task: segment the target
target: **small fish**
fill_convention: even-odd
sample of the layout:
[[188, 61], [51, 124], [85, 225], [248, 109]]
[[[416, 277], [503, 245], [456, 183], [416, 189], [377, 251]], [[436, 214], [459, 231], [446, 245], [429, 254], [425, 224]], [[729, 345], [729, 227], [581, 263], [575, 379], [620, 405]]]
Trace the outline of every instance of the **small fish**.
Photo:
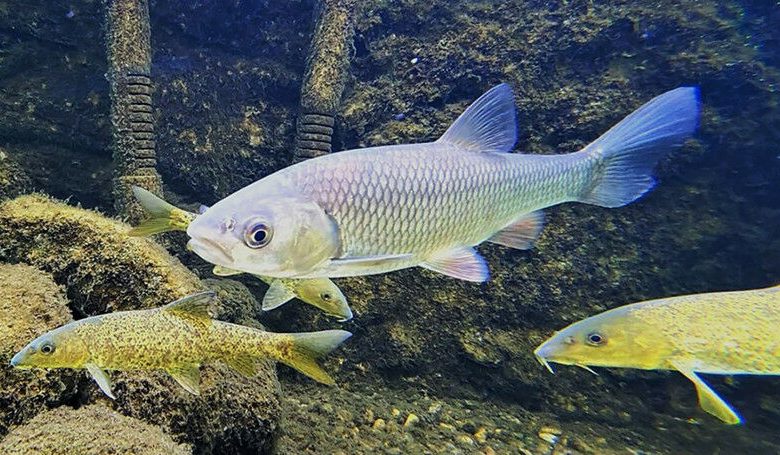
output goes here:
[[657, 162], [692, 134], [697, 126], [699, 109], [697, 88], [678, 88], [653, 99], [579, 152], [560, 155], [507, 154], [516, 144], [517, 132], [514, 98], [510, 87], [503, 83], [481, 96], [436, 142], [374, 147], [333, 153], [291, 165], [226, 197], [192, 222], [187, 229], [191, 249], [208, 262], [244, 272], [280, 278], [340, 277], [383, 273], [417, 265], [459, 279], [482, 283], [490, 277], [486, 263], [473, 247], [486, 241], [517, 249], [530, 249], [543, 225], [542, 208], [573, 201], [618, 208], [639, 198], [654, 186], [653, 170]]
[[[269, 288], [262, 301], [262, 311], [269, 311], [279, 307], [290, 300], [296, 297], [308, 304], [320, 309], [330, 316], [337, 318], [339, 322], [345, 322], [351, 320], [353, 315], [344, 295], [338, 287], [329, 278], [295, 279], [273, 278], [257, 275], [253, 275], [267, 284]], [[217, 265], [213, 268], [213, 273], [218, 276], [230, 276], [244, 273], [239, 271], [233, 270]]]
[[677, 370], [693, 382], [697, 392], [700, 406], [707, 412], [730, 424], [742, 423], [741, 417], [700, 378], [697, 374], [736, 375], [780, 375], [780, 286], [766, 289], [689, 295], [636, 303], [613, 309], [575, 323], [558, 332], [536, 349], [534, 353], [538, 360], [552, 372], [550, 362], [587, 368], [591, 366], [630, 368], [649, 370]]
[[[342, 291], [329, 279], [325, 278], [303, 279], [276, 279], [258, 275], [253, 275], [270, 286], [262, 301], [262, 310], [269, 311], [276, 308], [296, 297], [306, 303], [322, 310], [330, 316], [338, 318], [339, 322], [345, 322], [352, 319], [353, 314]], [[138, 201], [151, 217], [129, 231], [129, 236], [146, 236], [171, 231], [185, 231], [191, 222], [200, 215], [177, 208], [150, 192], [140, 187], [134, 186], [133, 191]], [[218, 276], [231, 276], [244, 273], [218, 265], [214, 267], [213, 273]], [[204, 213], [209, 207], [201, 206], [200, 213]]]
[[188, 296], [160, 308], [110, 313], [73, 322], [44, 334], [30, 343], [12, 358], [11, 365], [18, 368], [64, 368], [87, 369], [104, 393], [111, 398], [115, 399], [106, 370], [165, 370], [186, 390], [198, 396], [200, 388], [200, 364], [222, 361], [247, 378], [256, 375], [256, 362], [260, 359], [271, 359], [281, 362], [322, 383], [332, 385], [335, 381], [317, 364], [316, 359], [329, 353], [350, 337], [351, 333], [340, 330], [330, 330], [306, 333], [273, 333], [211, 319], [209, 309], [215, 293], [208, 291]]

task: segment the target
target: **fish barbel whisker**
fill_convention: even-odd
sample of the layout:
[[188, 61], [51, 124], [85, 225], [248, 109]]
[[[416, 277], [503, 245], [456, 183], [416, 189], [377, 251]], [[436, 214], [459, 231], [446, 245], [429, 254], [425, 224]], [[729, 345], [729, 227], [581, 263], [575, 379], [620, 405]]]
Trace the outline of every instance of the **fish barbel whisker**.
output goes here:
[[588, 366], [583, 364], [577, 364], [575, 365], [597, 376], [599, 376], [599, 374]]

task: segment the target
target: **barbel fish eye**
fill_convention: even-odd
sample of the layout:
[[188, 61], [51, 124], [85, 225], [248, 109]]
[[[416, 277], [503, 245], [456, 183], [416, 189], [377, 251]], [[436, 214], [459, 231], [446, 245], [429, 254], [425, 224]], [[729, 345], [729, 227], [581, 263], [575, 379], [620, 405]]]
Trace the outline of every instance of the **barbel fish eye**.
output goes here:
[[55, 350], [55, 348], [53, 344], [49, 342], [45, 342], [47, 343], [42, 344], [40, 348], [40, 352], [43, 354], [52, 354]]
[[273, 232], [270, 226], [263, 222], [255, 222], [249, 224], [245, 232], [244, 238], [246, 245], [252, 248], [259, 248], [263, 247], [269, 243], [273, 235]]
[[587, 335], [587, 343], [593, 346], [598, 346], [603, 345], [606, 341], [606, 337], [601, 334], [597, 332], [593, 332]]
[[320, 297], [325, 301], [330, 301], [332, 298], [331, 294], [326, 292], [321, 294], [320, 293]]

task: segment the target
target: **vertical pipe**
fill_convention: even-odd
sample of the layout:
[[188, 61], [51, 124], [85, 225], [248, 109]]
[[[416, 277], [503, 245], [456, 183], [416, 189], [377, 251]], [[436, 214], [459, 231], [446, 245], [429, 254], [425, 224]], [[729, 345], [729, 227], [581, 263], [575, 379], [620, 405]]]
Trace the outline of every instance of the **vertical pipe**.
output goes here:
[[352, 9], [354, 0], [322, 0], [303, 80], [294, 154], [294, 162], [330, 153], [336, 113], [339, 107], [349, 68], [349, 57], [354, 37], [354, 27], [352, 21]]
[[135, 184], [156, 193], [161, 194], [161, 179], [156, 169], [155, 137], [152, 98], [150, 25], [148, 0], [106, 0], [106, 24], [108, 67], [108, 78], [110, 84], [113, 158], [115, 166], [113, 191], [116, 211], [135, 223], [143, 219], [143, 210], [134, 199], [131, 188]]

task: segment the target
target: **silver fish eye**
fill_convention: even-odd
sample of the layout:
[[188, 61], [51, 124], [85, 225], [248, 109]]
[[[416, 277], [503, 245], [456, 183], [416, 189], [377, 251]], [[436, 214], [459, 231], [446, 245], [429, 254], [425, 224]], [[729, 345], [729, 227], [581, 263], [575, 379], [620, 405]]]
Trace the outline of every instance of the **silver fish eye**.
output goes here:
[[244, 235], [244, 240], [247, 246], [254, 249], [261, 248], [267, 245], [271, 240], [273, 235], [273, 231], [270, 226], [263, 222], [255, 222], [249, 224]]

